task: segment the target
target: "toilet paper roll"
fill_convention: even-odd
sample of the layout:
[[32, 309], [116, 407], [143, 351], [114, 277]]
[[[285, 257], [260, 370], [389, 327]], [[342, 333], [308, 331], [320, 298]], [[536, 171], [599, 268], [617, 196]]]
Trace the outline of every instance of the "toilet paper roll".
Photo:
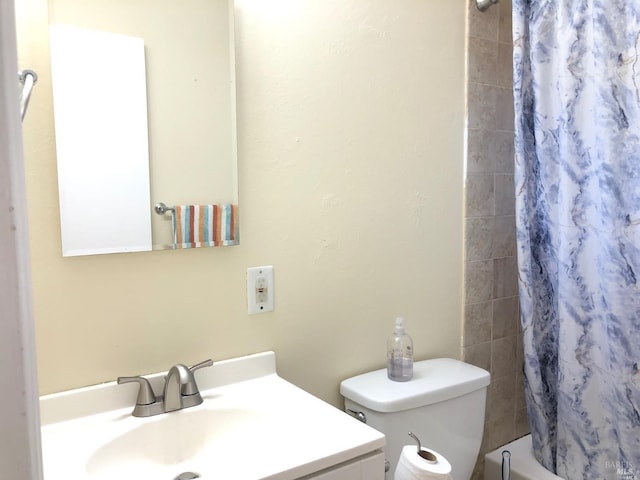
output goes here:
[[447, 459], [438, 453], [432, 450], [424, 448], [422, 450], [432, 453], [436, 458], [436, 462], [429, 462], [419, 455], [415, 445], [407, 445], [403, 447], [394, 475], [394, 480], [451, 480], [451, 466]]

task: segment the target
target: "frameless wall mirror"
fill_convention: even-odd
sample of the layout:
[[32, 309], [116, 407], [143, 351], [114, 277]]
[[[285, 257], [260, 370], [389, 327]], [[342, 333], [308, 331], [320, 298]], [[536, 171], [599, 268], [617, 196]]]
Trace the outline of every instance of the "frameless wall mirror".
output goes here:
[[[87, 2], [72, 0], [49, 0], [50, 39], [63, 255], [69, 256], [203, 246], [238, 244], [235, 78], [233, 23], [233, 0], [94, 0]], [[163, 202], [169, 209], [163, 214], [156, 213], [155, 204]]]

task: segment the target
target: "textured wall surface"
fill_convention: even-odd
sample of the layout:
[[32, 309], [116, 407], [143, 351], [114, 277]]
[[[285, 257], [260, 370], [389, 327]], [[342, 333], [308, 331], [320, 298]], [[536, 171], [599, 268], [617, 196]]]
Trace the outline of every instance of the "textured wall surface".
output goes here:
[[492, 380], [488, 391], [484, 439], [474, 478], [482, 478], [484, 454], [527, 433], [529, 429], [523, 392], [522, 359], [522, 343], [519, 322], [516, 246], [513, 129], [511, 0], [504, 0], [483, 12], [477, 10], [474, 0], [469, 1], [468, 59], [468, 139], [465, 190], [465, 248], [463, 354], [466, 361], [491, 371]]

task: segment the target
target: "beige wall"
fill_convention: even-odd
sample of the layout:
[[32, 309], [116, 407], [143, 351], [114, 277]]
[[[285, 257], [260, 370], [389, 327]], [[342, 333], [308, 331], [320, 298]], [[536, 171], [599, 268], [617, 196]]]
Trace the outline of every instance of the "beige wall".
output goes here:
[[[275, 350], [281, 375], [335, 405], [340, 405], [339, 380], [385, 364], [385, 341], [396, 314], [405, 314], [418, 359], [442, 356], [459, 357], [461, 345], [462, 287], [462, 186], [463, 182], [465, 3], [448, 0], [303, 0], [237, 0], [236, 5], [239, 179], [242, 241], [240, 247], [70, 258], [61, 258], [50, 82], [46, 33], [46, 6], [42, 0], [28, 0], [29, 13], [19, 13], [21, 66], [36, 69], [40, 76], [24, 127], [39, 375], [42, 394], [110, 380], [122, 374], [141, 374], [165, 369], [175, 362], [193, 363], [208, 357], [222, 359], [270, 349]], [[247, 266], [274, 264], [276, 283], [276, 311], [249, 317], [246, 312], [245, 275]]]

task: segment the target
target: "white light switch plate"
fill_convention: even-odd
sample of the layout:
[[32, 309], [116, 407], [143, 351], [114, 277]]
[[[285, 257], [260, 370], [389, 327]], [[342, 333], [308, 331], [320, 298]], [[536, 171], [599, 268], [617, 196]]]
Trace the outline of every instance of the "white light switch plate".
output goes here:
[[248, 313], [253, 314], [270, 312], [274, 310], [274, 277], [273, 266], [263, 266], [259, 267], [251, 267], [247, 269], [247, 297]]

